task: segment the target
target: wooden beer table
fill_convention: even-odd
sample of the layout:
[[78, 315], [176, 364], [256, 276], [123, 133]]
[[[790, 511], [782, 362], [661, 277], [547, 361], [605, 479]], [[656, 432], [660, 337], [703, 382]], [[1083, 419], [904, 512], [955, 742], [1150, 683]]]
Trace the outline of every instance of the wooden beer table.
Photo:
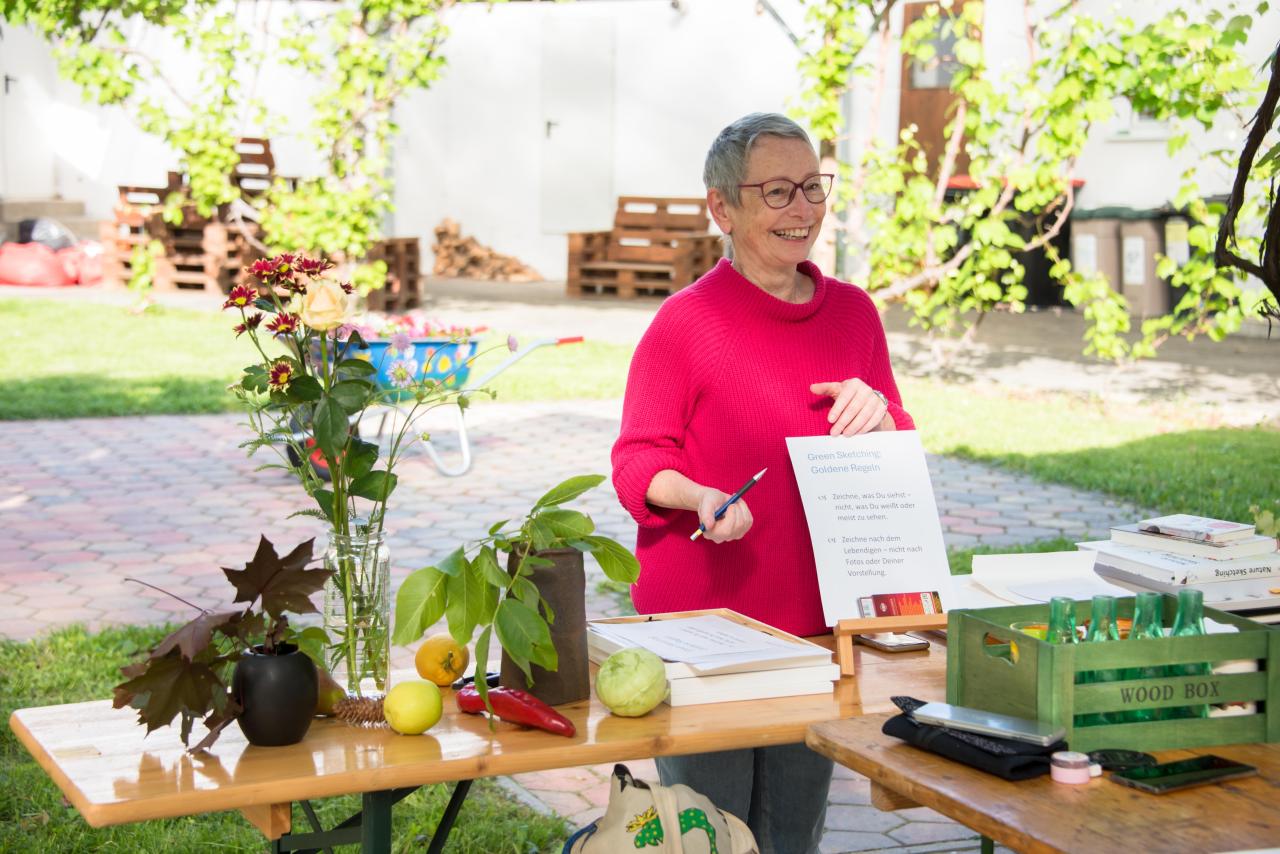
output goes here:
[[[228, 727], [208, 753], [187, 755], [174, 726], [145, 737], [133, 709], [112, 710], [109, 700], [17, 710], [9, 717], [12, 730], [92, 827], [238, 809], [272, 841], [272, 851], [295, 851], [360, 842], [363, 851], [390, 851], [392, 806], [423, 784], [457, 783], [428, 851], [439, 852], [473, 779], [651, 757], [803, 742], [810, 724], [893, 709], [889, 696], [905, 692], [924, 699], [942, 699], [945, 693], [945, 646], [936, 643], [926, 652], [890, 654], [859, 648], [858, 676], [842, 678], [831, 694], [678, 707], [663, 706], [640, 718], [614, 717], [594, 698], [558, 707], [578, 728], [573, 739], [499, 722], [492, 732], [485, 718], [457, 713], [451, 690], [444, 690], [445, 714], [439, 723], [422, 736], [399, 736], [387, 729], [360, 729], [332, 719], [317, 719], [301, 744], [268, 748], [248, 745], [236, 726]], [[335, 829], [321, 829], [309, 800], [361, 792], [363, 809]], [[292, 803], [299, 802], [313, 829], [309, 832], [292, 833]]]
[[1258, 767], [1259, 775], [1160, 795], [1149, 794], [1098, 777], [1083, 785], [1055, 784], [1048, 775], [1014, 783], [909, 745], [880, 731], [887, 714], [875, 714], [813, 725], [805, 741], [814, 750], [871, 779], [872, 804], [883, 810], [926, 806], [984, 835], [983, 851], [991, 851], [991, 840], [1026, 854], [1096, 851], [1188, 852], [1255, 850], [1280, 845], [1280, 744], [1242, 744], [1153, 752], [1160, 763], [1210, 753]]

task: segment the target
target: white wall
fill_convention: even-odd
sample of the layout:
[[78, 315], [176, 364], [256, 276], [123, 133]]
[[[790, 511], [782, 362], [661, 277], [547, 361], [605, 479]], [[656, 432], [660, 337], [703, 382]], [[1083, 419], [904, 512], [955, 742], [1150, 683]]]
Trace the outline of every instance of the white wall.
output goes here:
[[502, 252], [515, 255], [550, 278], [564, 277], [568, 240], [543, 225], [540, 144], [546, 133], [541, 102], [540, 59], [543, 33], [549, 22], [577, 17], [608, 21], [613, 29], [614, 78], [612, 152], [612, 187], [600, 187], [591, 202], [595, 228], [608, 229], [617, 195], [703, 195], [701, 168], [707, 147], [722, 126], [750, 111], [783, 111], [800, 86], [797, 50], [774, 19], [757, 12], [754, 0], [685, 0], [678, 11], [666, 0], [639, 0], [625, 3], [519, 4], [491, 7], [456, 7], [451, 13], [445, 78], [425, 92], [415, 93], [398, 108], [397, 118], [404, 131], [398, 143], [395, 169], [397, 184], [396, 233], [419, 236], [428, 247], [434, 239], [431, 230], [446, 215], [458, 221], [465, 233]]

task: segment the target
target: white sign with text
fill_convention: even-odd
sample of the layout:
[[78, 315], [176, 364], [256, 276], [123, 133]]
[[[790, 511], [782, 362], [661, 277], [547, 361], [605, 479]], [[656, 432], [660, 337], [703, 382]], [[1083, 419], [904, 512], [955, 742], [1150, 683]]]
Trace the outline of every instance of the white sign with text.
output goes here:
[[824, 616], [829, 626], [841, 619], [939, 612], [951, 599], [952, 585], [939, 517], [920, 437], [916, 431], [872, 432], [854, 437], [790, 437], [786, 441], [799, 488], [815, 555]]

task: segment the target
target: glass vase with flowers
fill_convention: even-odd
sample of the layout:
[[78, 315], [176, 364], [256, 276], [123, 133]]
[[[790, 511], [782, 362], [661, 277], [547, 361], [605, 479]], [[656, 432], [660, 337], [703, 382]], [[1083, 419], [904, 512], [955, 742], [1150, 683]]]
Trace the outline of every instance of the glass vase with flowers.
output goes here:
[[[326, 665], [350, 694], [382, 693], [387, 687], [390, 629], [389, 553], [383, 534], [388, 502], [397, 485], [394, 467], [416, 435], [412, 425], [428, 410], [447, 403], [467, 404], [457, 377], [475, 355], [474, 345], [443, 374], [426, 375], [408, 352], [397, 354], [393, 370], [381, 371], [371, 360], [368, 342], [353, 321], [355, 305], [352, 285], [331, 278], [332, 262], [283, 253], [254, 263], [248, 271], [260, 284], [235, 286], [223, 306], [241, 314], [234, 333], [247, 336], [258, 356], [232, 389], [245, 406], [255, 438], [243, 443], [251, 455], [262, 449], [276, 450], [282, 460], [263, 467], [290, 470], [316, 505], [293, 514], [314, 516], [328, 524], [330, 535], [324, 563], [334, 573], [325, 588], [323, 614], [327, 640]], [[360, 423], [373, 407], [395, 403], [402, 416], [394, 420], [395, 428], [379, 443], [361, 438]]]

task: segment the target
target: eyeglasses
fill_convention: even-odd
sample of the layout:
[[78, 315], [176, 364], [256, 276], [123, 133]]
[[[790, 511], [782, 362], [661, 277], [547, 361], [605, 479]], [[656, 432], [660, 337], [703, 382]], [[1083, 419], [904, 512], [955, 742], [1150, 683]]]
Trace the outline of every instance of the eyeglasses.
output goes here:
[[798, 183], [785, 178], [780, 178], [756, 184], [738, 184], [739, 188], [758, 188], [766, 205], [771, 208], [780, 209], [787, 207], [793, 201], [797, 190], [802, 192], [806, 200], [813, 204], [820, 204], [827, 198], [832, 188], [834, 175], [829, 173], [819, 173], [807, 177]]

